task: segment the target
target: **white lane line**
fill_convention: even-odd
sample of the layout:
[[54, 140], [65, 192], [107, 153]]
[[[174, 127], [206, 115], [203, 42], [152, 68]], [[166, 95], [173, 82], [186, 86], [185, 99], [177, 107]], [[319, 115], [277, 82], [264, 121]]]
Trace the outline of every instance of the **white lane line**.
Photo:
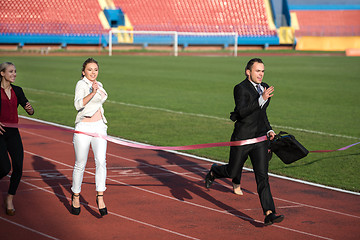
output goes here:
[[[196, 117], [212, 119], [230, 122], [232, 122], [230, 119], [226, 118], [218, 117], [204, 114], [190, 113], [180, 111], [176, 111], [163, 108], [134, 104], [109, 100], [106, 101], [113, 104], [123, 105], [126, 106], [152, 110], [166, 112], [175, 114], [192, 116]], [[328, 136], [345, 138], [352, 139], [360, 140], [360, 138], [358, 137], [350, 136], [339, 134], [335, 134], [318, 131], [306, 129], [292, 127], [290, 126], [284, 126], [273, 124], [271, 124], [273, 127], [292, 130], [310, 133]], [[72, 94], [62, 93], [44, 90], [40, 90], [31, 88], [24, 88], [24, 89], [33, 91], [46, 93], [54, 95], [60, 95], [70, 97], [74, 98]]]
[[[177, 235], [185, 238], [198, 240], [198, 238], [196, 238], [183, 234], [164, 228], [157, 226], [135, 219], [122, 215], [118, 214], [114, 212], [108, 211], [108, 213], [124, 219], [138, 223], [147, 226], [163, 231]], [[35, 185], [23, 180], [20, 181], [32, 187], [46, 192], [68, 200], [70, 201], [71, 199], [63, 195], [58, 194], [46, 189]], [[41, 155], [30, 152], [25, 150], [24, 152], [31, 155], [36, 156], [38, 156], [49, 161], [68, 167], [72, 167], [72, 166], [46, 157]], [[87, 204], [85, 204], [95, 210], [99, 209], [98, 208], [94, 206]], [[95, 175], [96, 174], [85, 170], [86, 173], [93, 175]], [[106, 179], [109, 180], [113, 180], [111, 179]]]
[[[327, 189], [348, 193], [356, 195], [360, 195], [360, 193], [352, 192], [341, 189], [334, 188], [308, 182], [277, 175], [269, 173], [269, 176], [278, 177], [276, 178], [284, 179], [309, 185]], [[291, 201], [275, 197], [272, 197], [275, 199], [290, 203], [292, 203], [298, 205], [302, 205], [307, 207], [325, 211], [338, 214], [356, 218], [360, 218], [360, 216], [353, 215], [336, 211], [306, 204]], [[155, 166], [150, 164], [142, 163], [143, 164], [150, 167], [159, 169], [168, 172], [178, 175], [183, 176], [187, 174], [185, 173], [180, 173], [170, 170], [167, 169], [160, 166]], [[71, 143], [60, 140], [59, 140], [42, 135], [26, 131], [24, 131], [30, 134], [48, 139], [52, 141], [57, 141], [68, 145], [72, 145]], [[115, 158], [119, 158], [123, 159], [127, 161], [138, 163], [137, 161], [123, 157], [108, 153], [106, 154]], [[183, 155], [195, 158], [195, 159], [206, 160], [205, 158], [198, 158], [198, 157], [187, 154], [182, 154], [177, 152], [171, 151], [172, 152], [179, 155]], [[188, 177], [198, 181], [203, 179], [191, 176], [188, 176]], [[215, 161], [211, 160], [208, 160], [211, 162], [215, 162], [219, 164], [225, 164], [222, 162]], [[248, 168], [244, 168], [244, 170], [250, 171], [254, 171], [253, 170]], [[222, 185], [226, 188], [227, 186]]]
[[[321, 188], [328, 189], [336, 191], [341, 192], [357, 195], [360, 195], [360, 193], [358, 192], [354, 192], [346, 190], [333, 187], [326, 186], [321, 184], [318, 184], [302, 180], [292, 178], [269, 173], [269, 177], [270, 176], [296, 182]], [[224, 162], [217, 161], [206, 158], [193, 155], [184, 152], [180, 152], [171, 150], [167, 150], [164, 152], [168, 152], [173, 153], [177, 155], [186, 156], [192, 158], [201, 160], [207, 162], [213, 163], [224, 164]], [[75, 129], [70, 127], [58, 124], [45, 121], [36, 119], [34, 119], [24, 116], [19, 116], [22, 118], [33, 121], [49, 125], [60, 127], [67, 129]], [[142, 143], [137, 142], [115, 137], [115, 138], [133, 143], [147, 145]], [[38, 135], [51, 140], [55, 140], [53, 138], [47, 137], [42, 135]], [[253, 171], [252, 169], [244, 167], [243, 169], [249, 171]], [[63, 143], [70, 144], [72, 144], [64, 141], [58, 140], [58, 141]], [[22, 130], [23, 131], [35, 135], [37, 134], [33, 133]]]
[[[341, 192], [349, 193], [357, 195], [360, 195], [360, 193], [357, 193], [335, 188], [324, 186], [319, 184], [315, 184], [300, 180], [290, 178], [277, 175], [269, 173], [269, 175], [275, 177], [301, 183], [310, 185], [322, 188], [329, 189]], [[360, 218], [360, 216], [344, 213], [332, 210], [319, 207], [301, 203], [291, 201], [283, 199], [277, 197], [273, 197], [274, 199], [279, 200], [297, 205], [302, 205], [307, 207], [325, 211], [338, 214], [356, 218]], [[142, 163], [143, 164], [150, 167], [159, 169], [168, 172], [178, 175], [183, 176], [187, 174], [185, 173], [179, 173], [162, 167], [156, 166], [150, 164]], [[60, 140], [59, 140], [42, 135], [34, 133], [28, 131], [24, 131], [30, 134], [48, 139], [52, 141], [56, 141], [67, 144], [68, 145], [72, 145], [71, 143]], [[107, 155], [117, 158], [119, 158], [132, 162], [138, 163], [137, 161], [123, 157], [118, 156], [113, 154], [107, 153]], [[188, 176], [188, 177], [198, 181], [203, 179], [197, 178], [199, 177]], [[210, 162], [215, 162], [219, 164], [225, 164], [222, 162], [212, 161]], [[243, 168], [248, 171], [252, 171], [254, 170], [247, 168]], [[183, 155], [187, 156], [191, 156], [193, 155], [185, 154]], [[195, 156], [192, 156], [196, 159], [200, 159]], [[201, 160], [205, 160], [207, 159], [201, 158]], [[223, 185], [225, 187], [229, 187], [224, 185]], [[175, 154], [178, 154], [176, 151]]]
[[[341, 212], [336, 211], [319, 207], [301, 203], [284, 199], [276, 197], [273, 196], [274, 199], [297, 205], [300, 205], [328, 212], [351, 217], [358, 218], [360, 219], [360, 216], [358, 216]], [[189, 176], [185, 173], [179, 173], [175, 171], [170, 170], [163, 168], [160, 166], [156, 166], [149, 164], [145, 164], [151, 167], [169, 172], [173, 173], [174, 174], [182, 176], [186, 176], [195, 180], [202, 181], [204, 180], [195, 176]], [[114, 157], [120, 158], [131, 162], [137, 162], [134, 160], [123, 157], [111, 154], [108, 154]], [[215, 182], [215, 183], [227, 188], [232, 189], [231, 187], [218, 183]], [[257, 193], [253, 192], [253, 194], [257, 195]], [[142, 163], [140, 164], [144, 164], [146, 163]]]
[[[73, 168], [65, 168], [61, 169], [62, 168], [54, 170], [49, 169], [23, 170], [23, 173], [34, 173], [38, 172], [40, 173], [45, 172], [47, 173], [65, 171], [73, 171]], [[107, 167], [107, 170], [110, 171], [117, 171], [135, 170], [143, 168], [147, 168], [147, 166], [142, 167], [142, 166], [129, 167], [125, 166], [120, 166], [118, 167]], [[176, 165], [172, 164], [168, 165], [162, 165], [160, 166], [170, 168], [185, 167], [199, 166], [202, 165], [208, 167], [209, 165], [209, 163], [206, 163], [202, 164], [180, 164]], [[90, 170], [94, 170], [97, 168], [92, 167], [88, 167], [85, 169]], [[199, 173], [207, 171], [206, 169], [200, 169], [199, 167]], [[189, 174], [193, 173], [195, 172], [189, 172]], [[26, 132], [31, 134], [33, 134], [30, 132]]]
[[[57, 185], [50, 186], [44, 187], [41, 188], [45, 189], [50, 189], [66, 187], [71, 186], [71, 184], [62, 184], [61, 186]], [[40, 189], [36, 188], [28, 188], [26, 189], [18, 190], [17, 192], [26, 192], [38, 190]], [[27, 180], [22, 180], [27, 183], [28, 183]], [[4, 194], [8, 193], [6, 192], [8, 191], [4, 192], [2, 193]]]
[[[44, 233], [40, 232], [36, 230], [23, 225], [7, 219], [0, 216], [0, 219], [9, 223], [17, 226], [27, 230], [35, 233], [41, 235], [50, 239], [58, 240], [58, 238], [53, 237]], [[1, 234], [5, 234], [4, 232]], [[11, 233], [6, 233], [9, 234]]]
[[[202, 205], [186, 201], [181, 200], [176, 198], [159, 193], [126, 183], [124, 182], [109, 178], [107, 178], [107, 180], [113, 182], [139, 190], [145, 192], [158, 196], [175, 201], [186, 204], [205, 209], [224, 214], [237, 217], [246, 220], [250, 222], [263, 223], [262, 221], [257, 220], [239, 215], [228, 212], [229, 211], [220, 210]], [[277, 225], [271, 225], [271, 226], [298, 233], [305, 235], [316, 237], [322, 239], [331, 239], [329, 238], [302, 231]], [[55, 163], [66, 166], [70, 166], [70, 165], [60, 162], [50, 158], [27, 151], [24, 151], [27, 153], [31, 155], [42, 157], [42, 158]], [[59, 195], [57, 194], [39, 187], [38, 188], [44, 191], [49, 192], [56, 195], [60, 197], [64, 197], [65, 196]], [[96, 175], [95, 174], [86, 170], [84, 171], [87, 173], [92, 175]], [[133, 221], [137, 222], [139, 221], [131, 218], [129, 218]], [[128, 219], [127, 217], [120, 215], [118, 215], [124, 218]], [[28, 184], [34, 186], [32, 187], [37, 187], [37, 186], [29, 183]], [[94, 209], [98, 208], [88, 205]], [[167, 231], [169, 231], [173, 233], [173, 231], [169, 230]], [[69, 198], [65, 197], [66, 198], [66, 199], [70, 200]], [[152, 226], [154, 225], [149, 224]], [[141, 220], [140, 223], [142, 223]], [[133, 161], [135, 160], [130, 160]], [[174, 171], [169, 171], [172, 172]], [[114, 214], [116, 213], [111, 213]], [[167, 230], [166, 228], [165, 231]], [[191, 238], [193, 237], [188, 237]]]
[[[199, 178], [195, 176], [189, 176], [190, 174], [194, 174], [194, 172], [189, 173], [187, 172], [181, 173], [166, 169], [161, 166], [154, 166], [148, 163], [148, 167], [156, 168], [160, 170], [166, 171], [168, 173], [148, 174], [144, 174], [138, 173], [134, 174], [108, 175], [108, 177], [114, 177], [114, 178], [126, 176], [126, 180], [129, 176], [135, 176], [139, 178], [147, 177], [168, 176], [176, 175], [185, 176], [192, 179], [200, 181], [204, 179]], [[306, 204], [292, 201], [276, 197], [273, 197], [274, 199], [285, 202], [293, 204], [296, 206], [306, 207], [328, 212], [346, 216], [360, 219], [360, 216], [345, 213], [332, 210], [319, 207]], [[111, 154], [107, 154], [114, 157], [123, 159], [127, 161], [136, 162], [135, 160], [130, 159], [118, 156]], [[231, 190], [231, 187], [218, 183], [214, 182], [217, 184], [223, 187], [227, 188]], [[38, 181], [43, 179], [28, 179], [28, 181]], [[88, 177], [84, 176], [84, 179], [91, 178], [93, 177]], [[252, 193], [252, 194], [257, 195], [257, 193], [253, 192]], [[280, 208], [287, 208], [283, 206], [284, 207], [277, 207]], [[57, 177], [56, 179], [59, 179], [60, 177]], [[51, 178], [51, 179], [55, 179], [55, 178]], [[66, 176], [62, 177], [61, 178], [63, 178]], [[144, 164], [146, 163], [141, 163]]]
[[[312, 207], [314, 206], [307, 205], [307, 206]], [[213, 162], [211, 159], [209, 162]], [[142, 190], [144, 191], [143, 188]], [[53, 138], [52, 140], [54, 140]], [[320, 209], [322, 209], [321, 207]], [[337, 211], [336, 213], [338, 213]], [[296, 229], [295, 231], [297, 231]], [[195, 156], [195, 158], [196, 158], [196, 157]], [[176, 198], [176, 200], [177, 200], [177, 199]], [[326, 209], [325, 208], [325, 210], [326, 210]], [[277, 227], [277, 226], [276, 225], [276, 227]], [[310, 233], [310, 235], [311, 235], [311, 234]]]

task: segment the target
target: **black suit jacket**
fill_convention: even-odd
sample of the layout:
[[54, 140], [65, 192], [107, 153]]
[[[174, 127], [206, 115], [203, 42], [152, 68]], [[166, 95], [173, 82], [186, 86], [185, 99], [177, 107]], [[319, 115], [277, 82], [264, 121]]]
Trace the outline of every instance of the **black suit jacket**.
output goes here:
[[[236, 122], [231, 141], [241, 140], [258, 137], [265, 135], [268, 131], [272, 129], [268, 120], [266, 112], [268, 105], [269, 107], [270, 97], [261, 109], [258, 102], [259, 94], [249, 80], [246, 79], [234, 87], [234, 93], [235, 107], [233, 112], [231, 112], [231, 119]], [[261, 83], [262, 86], [268, 88], [269, 86], [265, 83]]]

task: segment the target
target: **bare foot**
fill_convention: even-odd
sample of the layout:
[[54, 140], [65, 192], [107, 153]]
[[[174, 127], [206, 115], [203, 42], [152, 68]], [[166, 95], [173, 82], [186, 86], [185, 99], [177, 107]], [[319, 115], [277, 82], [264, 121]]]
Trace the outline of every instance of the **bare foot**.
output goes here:
[[10, 216], [14, 216], [15, 214], [15, 209], [13, 203], [13, 199], [14, 195], [11, 195], [9, 193], [5, 200], [6, 210], [6, 214]]
[[77, 208], [80, 207], [80, 194], [74, 194], [72, 201], [72, 203], [73, 207]]
[[12, 195], [8, 194], [6, 199], [6, 203], [7, 209], [14, 209], [13, 200], [14, 195]]
[[243, 193], [241, 189], [240, 184], [234, 184], [233, 182], [233, 190], [236, 195], [243, 195]]

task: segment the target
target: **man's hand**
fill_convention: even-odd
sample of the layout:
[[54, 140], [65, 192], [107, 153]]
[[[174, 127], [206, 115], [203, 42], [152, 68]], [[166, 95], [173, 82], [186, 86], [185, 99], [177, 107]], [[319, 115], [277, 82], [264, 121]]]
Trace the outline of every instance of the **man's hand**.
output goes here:
[[274, 133], [276, 132], [270, 131], [268, 134], [270, 140], [273, 140], [274, 139], [276, 134]]
[[263, 99], [266, 100], [271, 97], [273, 96], [274, 88], [273, 86], [272, 86], [268, 88], [264, 88], [264, 91], [262, 95]]

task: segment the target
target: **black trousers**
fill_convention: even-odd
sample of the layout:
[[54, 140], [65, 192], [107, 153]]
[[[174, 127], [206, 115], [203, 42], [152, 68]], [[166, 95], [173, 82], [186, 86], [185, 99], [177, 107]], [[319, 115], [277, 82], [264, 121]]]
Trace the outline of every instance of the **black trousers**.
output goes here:
[[233, 183], [240, 184], [241, 176], [241, 172], [244, 164], [249, 155], [253, 166], [253, 168], [257, 185], [257, 190], [260, 201], [264, 214], [269, 210], [276, 214], [275, 207], [272, 195], [270, 189], [269, 181], [268, 176], [269, 156], [268, 151], [269, 141], [265, 141], [259, 143], [242, 146], [234, 146], [230, 147], [230, 152], [229, 163], [225, 165], [221, 165], [211, 168], [215, 178], [232, 178]]
[[[0, 180], [4, 177], [9, 173], [11, 169], [12, 164], [12, 171], [8, 193], [12, 195], [15, 195], [20, 182], [22, 176], [23, 164], [24, 153], [23, 146], [21, 139], [20, 134], [17, 128], [4, 128], [6, 132], [3, 132], [3, 135], [0, 135]], [[9, 155], [10, 155], [11, 161], [10, 163]]]

